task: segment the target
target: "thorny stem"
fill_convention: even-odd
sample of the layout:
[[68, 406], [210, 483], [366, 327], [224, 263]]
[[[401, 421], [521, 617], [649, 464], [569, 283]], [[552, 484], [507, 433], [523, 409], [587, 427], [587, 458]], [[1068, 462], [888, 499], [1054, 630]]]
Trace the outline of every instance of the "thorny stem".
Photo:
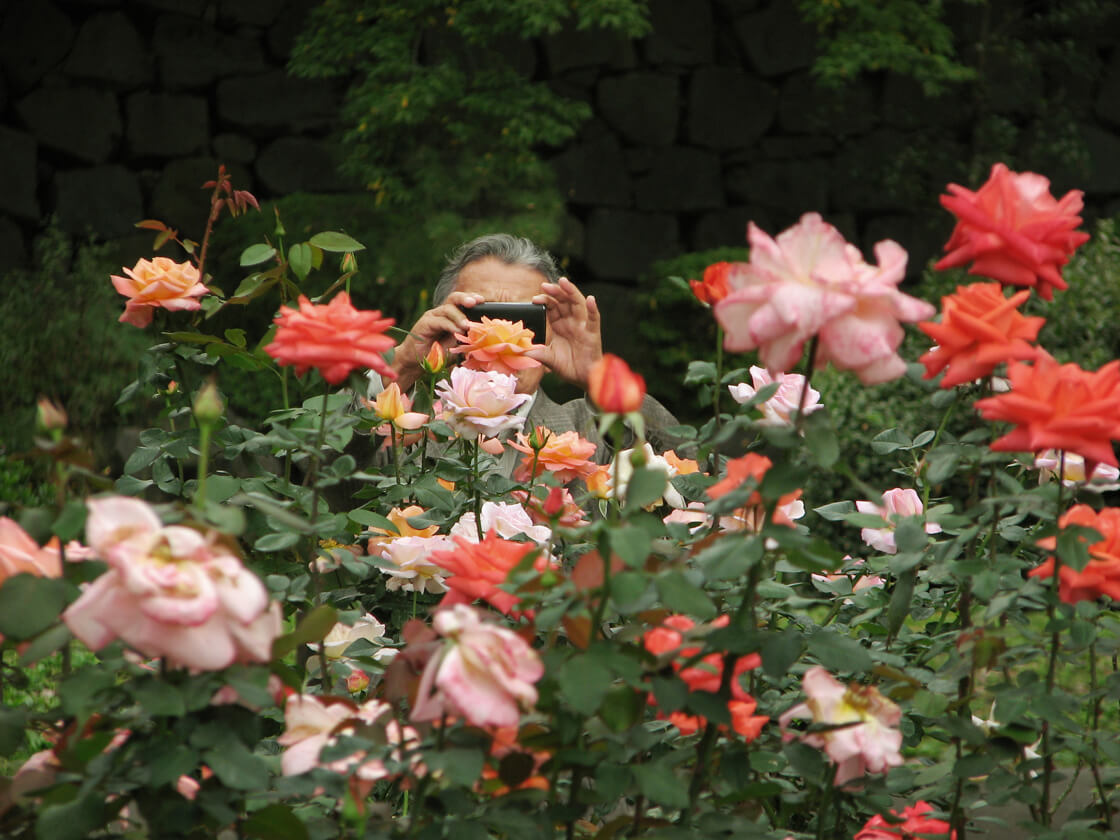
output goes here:
[[1090, 694], [1093, 699], [1090, 714], [1090, 722], [1091, 730], [1094, 736], [1093, 749], [1090, 755], [1090, 767], [1100, 801], [1101, 817], [1110, 833], [1112, 829], [1111, 808], [1108, 796], [1103, 784], [1097, 758], [1099, 727], [1102, 697], [1097, 693], [1097, 654], [1095, 638], [1090, 644], [1088, 649], [1089, 659]]

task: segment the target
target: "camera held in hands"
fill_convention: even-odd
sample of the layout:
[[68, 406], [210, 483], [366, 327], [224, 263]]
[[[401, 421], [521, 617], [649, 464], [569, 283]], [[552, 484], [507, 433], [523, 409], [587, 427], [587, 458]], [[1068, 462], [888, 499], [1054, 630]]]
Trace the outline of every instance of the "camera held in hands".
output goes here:
[[544, 344], [546, 339], [546, 308], [544, 304], [513, 302], [483, 302], [468, 308], [462, 308], [472, 322], [480, 322], [483, 316], [493, 319], [500, 319], [514, 322], [521, 321], [525, 327], [533, 332], [535, 343]]

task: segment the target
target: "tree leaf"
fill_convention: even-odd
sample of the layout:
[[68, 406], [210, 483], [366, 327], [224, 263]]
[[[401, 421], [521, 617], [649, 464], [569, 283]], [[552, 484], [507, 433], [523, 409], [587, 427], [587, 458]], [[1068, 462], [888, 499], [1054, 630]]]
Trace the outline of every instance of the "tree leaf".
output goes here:
[[632, 771], [637, 781], [640, 791], [651, 801], [670, 808], [686, 808], [689, 804], [688, 785], [675, 774], [672, 767], [662, 761], [633, 766]]
[[624, 509], [629, 511], [649, 505], [660, 499], [664, 493], [668, 483], [668, 477], [666, 473], [660, 470], [647, 468], [640, 468], [633, 471], [630, 480], [627, 484], [626, 489]]
[[312, 248], [308, 243], [302, 242], [293, 244], [289, 249], [288, 258], [288, 262], [289, 266], [300, 281], [305, 280], [311, 271], [312, 265]]
[[704, 591], [689, 581], [682, 573], [673, 571], [662, 575], [656, 581], [656, 585], [662, 601], [666, 606], [674, 611], [702, 620], [714, 619], [718, 612], [714, 604]]
[[808, 645], [810, 653], [826, 668], [833, 672], [863, 673], [871, 669], [873, 664], [870, 654], [855, 640], [827, 630], [819, 630], [809, 638]]
[[56, 622], [66, 603], [67, 583], [61, 579], [43, 578], [21, 573], [6, 580], [0, 590], [0, 634], [18, 641], [33, 638]]
[[261, 264], [274, 257], [277, 252], [274, 247], [266, 243], [256, 243], [246, 248], [241, 254], [239, 260], [240, 267], [248, 267]]

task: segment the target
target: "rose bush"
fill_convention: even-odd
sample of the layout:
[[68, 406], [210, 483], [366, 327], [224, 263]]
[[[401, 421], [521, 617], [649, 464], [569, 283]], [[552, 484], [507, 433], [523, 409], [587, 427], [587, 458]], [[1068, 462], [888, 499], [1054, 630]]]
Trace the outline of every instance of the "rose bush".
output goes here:
[[[118, 475], [75, 456], [81, 446], [56, 418], [36, 446], [56, 484], [52, 502], [0, 519], [0, 775], [0, 835], [7, 837], [503, 837], [812, 838], [962, 837], [1002, 820], [1035, 837], [1114, 837], [1118, 757], [1113, 736], [1119, 642], [1118, 509], [1107, 504], [1120, 412], [1115, 361], [1092, 373], [1047, 355], [1042, 296], [977, 284], [943, 297], [941, 314], [898, 291], [906, 253], [882, 242], [871, 266], [822, 219], [811, 214], [773, 239], [752, 226], [750, 262], [714, 266], [696, 293], [726, 330], [714, 361], [696, 360], [682, 375], [708, 389], [711, 420], [674, 429], [679, 449], [657, 453], [643, 438], [644, 382], [620, 358], [605, 356], [590, 377], [603, 447], [568, 432], [521, 428], [525, 401], [496, 358], [430, 355], [412, 392], [370, 386], [368, 372], [385, 373], [389, 319], [350, 303], [361, 245], [339, 232], [252, 244], [240, 257], [249, 275], [230, 297], [209, 286], [194, 309], [159, 313], [161, 328], [122, 401], [161, 407]], [[1070, 226], [1075, 200], [1046, 201], [1037, 176], [1004, 175], [960, 212], [975, 272], [1004, 284], [1030, 270], [1041, 293], [1082, 237]], [[927, 398], [918, 428], [867, 429], [862, 449], [892, 467], [891, 491], [851, 481], [842, 495], [819, 499], [806, 481], [816, 473], [848, 477], [851, 453], [838, 446], [828, 392], [813, 373], [828, 363], [870, 383], [902, 375]], [[279, 381], [282, 399], [259, 425], [230, 418], [222, 390], [231, 370]], [[270, 300], [278, 314], [275, 332], [206, 329], [206, 316]], [[900, 354], [901, 323], [916, 321], [937, 346], [915, 362]], [[1091, 790], [1062, 826], [1057, 805], [1080, 776]], [[751, 346], [762, 358], [723, 356]], [[220, 177], [214, 196], [237, 195]]]

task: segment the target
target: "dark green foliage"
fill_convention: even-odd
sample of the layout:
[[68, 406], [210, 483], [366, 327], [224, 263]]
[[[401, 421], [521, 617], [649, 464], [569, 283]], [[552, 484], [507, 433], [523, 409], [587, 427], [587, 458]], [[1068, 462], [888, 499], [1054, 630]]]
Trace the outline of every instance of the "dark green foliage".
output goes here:
[[[562, 98], [543, 82], [534, 80], [536, 45], [529, 39], [557, 31], [569, 21], [581, 30], [594, 26], [639, 36], [647, 29], [643, 0], [596, 0], [592, 2], [503, 3], [498, 0], [469, 0], [449, 4], [441, 0], [329, 0], [314, 11], [292, 54], [291, 69], [300, 76], [346, 78], [350, 83], [342, 113], [346, 157], [342, 168], [370, 189], [372, 205], [383, 214], [405, 212], [430, 243], [421, 253], [451, 237], [454, 244], [468, 238], [467, 229], [482, 221], [487, 229], [533, 226], [554, 229], [561, 207], [549, 167], [538, 158], [537, 148], [562, 144], [591, 113], [588, 104]], [[540, 239], [546, 244], [556, 240], [555, 230]]]
[[39, 394], [53, 398], [68, 411], [71, 427], [86, 433], [112, 423], [117, 416], [115, 403], [121, 388], [134, 376], [135, 360], [150, 343], [150, 334], [118, 321], [125, 301], [113, 288], [109, 275], [122, 271], [109, 246], [73, 245], [65, 235], [51, 226], [38, 239], [32, 269], [13, 271], [3, 278], [4, 293], [0, 297], [0, 424], [11, 452], [27, 447], [34, 431], [35, 403]]

